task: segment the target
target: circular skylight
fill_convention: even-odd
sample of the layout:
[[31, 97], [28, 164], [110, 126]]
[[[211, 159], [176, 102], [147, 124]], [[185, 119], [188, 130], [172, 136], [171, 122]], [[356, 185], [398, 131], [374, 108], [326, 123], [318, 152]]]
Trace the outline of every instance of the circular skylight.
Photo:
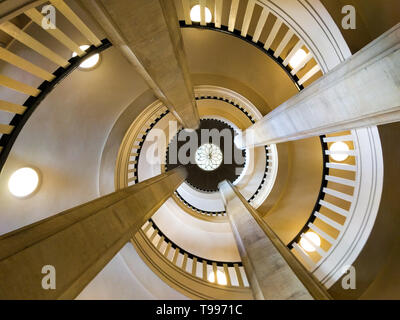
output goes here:
[[197, 165], [202, 169], [206, 171], [212, 171], [218, 168], [221, 164], [223, 159], [223, 155], [219, 147], [214, 144], [202, 144], [197, 150], [195, 156], [195, 160]]

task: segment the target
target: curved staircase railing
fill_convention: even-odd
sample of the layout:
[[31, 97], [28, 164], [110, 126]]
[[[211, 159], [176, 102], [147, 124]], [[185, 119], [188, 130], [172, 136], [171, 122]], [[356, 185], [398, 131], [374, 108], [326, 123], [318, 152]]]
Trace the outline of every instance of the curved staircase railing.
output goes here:
[[[314, 56], [294, 30], [268, 8], [264, 3], [254, 0], [236, 0], [230, 1], [218, 0], [214, 1], [213, 7], [208, 7], [212, 13], [212, 21], [208, 23], [205, 20], [205, 15], [202, 15], [200, 22], [192, 22], [190, 15], [191, 5], [193, 1], [187, 0], [181, 0], [183, 15], [179, 16], [179, 9], [178, 14], [181, 28], [196, 28], [212, 30], [225, 33], [243, 40], [260, 50], [273, 60], [284, 70], [294, 83], [299, 90], [303, 89], [305, 84], [322, 70]], [[298, 63], [294, 68], [290, 66], [289, 62], [301, 48], [307, 53]], [[205, 1], [197, 1], [201, 10], [205, 10]], [[229, 19], [223, 25], [225, 16]], [[264, 42], [260, 41], [261, 38], [265, 38]], [[241, 7], [245, 7], [245, 10], [240, 10]]]
[[[334, 134], [330, 134], [321, 138], [323, 149], [323, 175], [320, 192], [313, 210], [308, 220], [300, 231], [288, 245], [297, 258], [328, 288], [341, 276], [354, 261], [365, 244], [373, 225], [378, 211], [383, 181], [383, 162], [378, 131], [376, 127], [370, 127]], [[329, 148], [336, 142], [345, 142], [349, 150], [334, 151]], [[316, 243], [307, 233], [309, 231], [317, 234], [321, 240], [320, 244]], [[339, 161], [332, 158], [336, 154], [349, 156], [345, 161]], [[307, 245], [308, 251], [302, 246], [301, 241]]]
[[[189, 257], [189, 253], [185, 258], [185, 253], [179, 249], [179, 253], [171, 247], [166, 256], [166, 250], [169, 244], [162, 244], [160, 248], [165, 248], [160, 251], [149, 238], [142, 229], [131, 238], [131, 242], [137, 252], [142, 259], [158, 276], [170, 286], [192, 299], [202, 299], [211, 300], [220, 299], [225, 300], [229, 299], [240, 300], [249, 300], [254, 299], [250, 288], [244, 285], [232, 285], [232, 282], [238, 284], [234, 279], [236, 273], [243, 276], [242, 269], [237, 272], [235, 266], [231, 267], [227, 267], [231, 282], [228, 286], [228, 278], [225, 279], [224, 271], [220, 271], [225, 268], [220, 266], [215, 269], [216, 263], [208, 262], [205, 270], [206, 279], [203, 278], [204, 263], [197, 260], [195, 265], [193, 262], [195, 257]], [[225, 284], [220, 284], [222, 279]], [[192, 268], [196, 268], [194, 274]], [[185, 260], [187, 261], [183, 269]], [[147, 228], [145, 223], [144, 228]]]
[[[144, 143], [149, 133], [165, 116], [169, 114], [169, 110], [159, 102], [157, 101], [144, 111], [140, 115], [131, 126], [131, 131], [126, 134], [129, 136], [129, 141], [123, 142], [124, 148], [129, 149], [130, 158], [116, 166], [116, 184], [120, 187], [132, 185], [139, 182], [139, 160]], [[251, 110], [247, 110], [244, 106], [233, 99], [223, 95], [216, 96], [210, 95], [196, 94], [196, 101], [212, 99], [223, 101], [230, 104], [239, 110], [253, 123], [256, 121], [256, 116], [252, 114]], [[211, 217], [221, 217], [226, 215], [225, 211], [208, 211], [197, 208], [185, 200], [179, 193], [175, 193], [174, 196], [178, 203], [182, 204], [188, 210], [193, 212], [194, 214]], [[266, 163], [264, 175], [257, 189], [249, 199], [248, 202], [253, 203], [256, 198], [264, 187], [274, 158], [270, 146], [266, 146]], [[122, 161], [121, 157], [118, 158]]]
[[[376, 127], [370, 127], [320, 137], [323, 151], [323, 177], [320, 190], [312, 213], [304, 226], [288, 246], [300, 261], [328, 288], [343, 274], [343, 267], [353, 262], [362, 248], [372, 228], [377, 212], [382, 185], [383, 167], [379, 136]], [[229, 1], [217, 0], [213, 2], [181, 0], [176, 1], [181, 4], [177, 9], [181, 28], [197, 28], [211, 30], [231, 35], [253, 45], [275, 61], [288, 75], [300, 90], [314, 82], [323, 72], [315, 56], [295, 30], [285, 23], [265, 1], [253, 0], [235, 0]], [[333, 160], [329, 145], [338, 141], [345, 142], [350, 147], [348, 151], [343, 151], [350, 157], [347, 162], [341, 163]], [[204, 11], [207, 4], [211, 4], [208, 8], [213, 13], [211, 22], [205, 22], [206, 14], [201, 14], [200, 22], [192, 22], [190, 15], [191, 5], [200, 4], [200, 10]], [[321, 246], [314, 245], [307, 235], [307, 231], [314, 231], [322, 240]], [[306, 53], [294, 68], [289, 62], [301, 48]], [[313, 252], [306, 252], [299, 243], [302, 239], [309, 242], [313, 248]]]
[[[350, 215], [349, 210], [354, 199], [353, 195], [357, 182], [355, 173], [352, 178], [348, 177], [344, 178], [343, 172], [348, 175], [357, 171], [357, 153], [354, 147], [355, 146], [353, 134], [345, 131], [342, 135], [328, 136], [321, 136], [321, 142], [323, 153], [323, 174], [321, 188], [311, 215], [305, 225], [288, 245], [289, 248], [294, 250], [306, 263], [311, 268], [315, 267], [316, 263], [326, 255], [329, 249], [335, 242], [343, 228], [343, 226]], [[339, 154], [345, 154], [350, 157], [344, 164], [329, 157], [336, 153], [329, 150], [329, 144], [335, 142], [345, 142], [349, 147], [349, 151], [340, 151]], [[307, 253], [299, 244], [302, 238], [306, 239], [319, 255], [320, 259]], [[307, 236], [307, 231], [312, 231], [318, 234], [322, 239], [326, 241], [325, 245], [319, 246], [315, 245]], [[320, 222], [328, 226], [328, 228], [321, 227]], [[331, 199], [325, 199], [328, 195]]]
[[[34, 76], [45, 81], [37, 88], [4, 75], [0, 75], [0, 85], [23, 94], [27, 96], [25, 103], [21, 105], [10, 101], [0, 100], [0, 111], [15, 114], [8, 124], [0, 124], [0, 173], [14, 144], [20, 133], [32, 114], [51, 91], [86, 59], [107, 49], [112, 45], [107, 39], [100, 40], [78, 16], [74, 11], [61, 0], [51, 0], [50, 4], [54, 6], [71, 24], [75, 26], [90, 43], [91, 45], [86, 51], [82, 50], [69, 36], [54, 25], [50, 28], [44, 30], [52, 37], [72, 52], [76, 52], [77, 56], [67, 60], [50, 48], [27, 33], [26, 28], [33, 23], [42, 26], [42, 23], [45, 18], [36, 8], [30, 7], [23, 11], [19, 11], [17, 16], [11, 13], [8, 20], [3, 20], [0, 24], [0, 30], [8, 35], [13, 41], [17, 41], [60, 67], [52, 73], [51, 73], [36, 64], [29, 61], [15, 53], [8, 47], [0, 48], [0, 60]], [[30, 20], [24, 28], [20, 28], [10, 20], [19, 17], [18, 15], [26, 15]]]
[[213, 217], [222, 216], [226, 216], [226, 212], [225, 210], [221, 211], [208, 211], [200, 209], [194, 206], [188, 202], [180, 195], [178, 191], [175, 191], [174, 196], [176, 196], [181, 203], [185, 206], [198, 213], [202, 215]]
[[197, 256], [181, 248], [168, 238], [156, 225], [154, 221], [151, 219], [143, 225], [142, 230], [147, 237], [160, 253], [170, 261], [174, 265], [196, 277], [208, 282], [221, 284], [230, 287], [250, 287], [241, 261], [233, 262], [214, 261]]

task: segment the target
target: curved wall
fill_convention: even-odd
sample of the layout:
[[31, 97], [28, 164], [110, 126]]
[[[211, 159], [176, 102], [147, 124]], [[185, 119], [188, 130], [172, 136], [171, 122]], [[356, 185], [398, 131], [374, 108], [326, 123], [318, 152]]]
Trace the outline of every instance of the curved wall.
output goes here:
[[[208, 85], [213, 84], [226, 88], [225, 79], [234, 79], [240, 84], [242, 88], [249, 88], [256, 96], [261, 97], [263, 101], [255, 101], [255, 104], [263, 116], [298, 92], [296, 87], [284, 71], [271, 59], [266, 55], [251, 45], [240, 39], [214, 31], [207, 30], [189, 29], [181, 29], [190, 72], [195, 75], [194, 80], [200, 84], [204, 84]], [[252, 97], [247, 96], [246, 92], [238, 92], [242, 94], [251, 101]]]
[[400, 222], [400, 203], [397, 198], [400, 193], [400, 187], [398, 183], [400, 176], [400, 165], [398, 160], [400, 157], [400, 150], [398, 147], [398, 138], [400, 135], [400, 123], [393, 123], [378, 127], [382, 147], [384, 171], [382, 196], [377, 217], [369, 238], [361, 252], [353, 264], [356, 271], [356, 290], [344, 290], [341, 286], [341, 278], [330, 288], [330, 292], [335, 299], [400, 299], [398, 288], [400, 287], [399, 277], [400, 257], [400, 238], [399, 234]]
[[263, 3], [278, 16], [289, 26], [293, 29], [298, 36], [305, 42], [308, 48], [312, 51], [323, 71], [325, 73], [333, 68], [339, 63], [351, 56], [351, 53], [339, 29], [330, 15], [323, 5], [319, 0], [299, 0], [291, 1], [269, 0], [259, 0]]
[[[99, 169], [106, 161], [100, 157], [112, 158], [112, 150], [108, 153], [102, 153], [105, 142], [118, 117], [129, 105], [134, 104], [125, 120], [135, 117], [139, 107], [147, 106], [148, 87], [139, 74], [135, 70], [115, 48], [111, 48], [102, 53], [102, 60], [99, 66], [90, 72], [77, 70], [63, 80], [35, 111], [18, 138], [0, 175], [0, 235], [99, 197], [102, 192], [107, 193], [114, 190], [107, 189], [108, 176], [99, 182]], [[185, 298], [160, 280], [141, 260], [137, 255], [131, 244], [128, 244], [87, 287], [78, 298], [93, 299], [134, 299]], [[42, 178], [41, 188], [32, 197], [21, 200], [10, 195], [7, 185], [10, 176], [14, 170], [26, 165], [38, 168]], [[50, 72], [54, 66], [46, 60], [15, 41], [10, 48], [13, 52], [18, 52], [25, 58], [36, 63]], [[69, 58], [69, 52], [33, 24], [26, 31], [57, 50], [64, 58]], [[42, 82], [16, 68], [0, 66], [2, 73], [35, 86]], [[23, 104], [26, 97], [0, 86], [1, 99]], [[68, 1], [75, 12], [79, 13], [97, 34], [102, 34], [73, 1]], [[124, 259], [130, 260], [136, 267], [134, 271], [130, 270]], [[83, 38], [75, 32], [73, 39], [82, 45]], [[9, 119], [9, 115], [0, 111], [1, 121]], [[64, 24], [61, 16], [57, 23]], [[115, 162], [112, 166], [114, 174]], [[110, 183], [114, 186], [114, 178]]]
[[[151, 94], [146, 93], [147, 86], [114, 48], [105, 52], [101, 66], [92, 72], [76, 72], [64, 81], [37, 110], [21, 134], [0, 177], [0, 233], [4, 233], [92, 199], [103, 193], [112, 192], [109, 185], [110, 175], [98, 178], [99, 168], [109, 171], [115, 152], [115, 146], [109, 145], [102, 154], [104, 144], [116, 120], [128, 105], [134, 106], [126, 119], [122, 121], [124, 126], [139, 113], [142, 102], [152, 99]], [[240, 40], [209, 31], [187, 29], [182, 31], [184, 38], [191, 71], [196, 84], [223, 84], [236, 85], [249, 93], [264, 115], [294, 94], [296, 90], [282, 70], [260, 52]], [[320, 154], [316, 138], [288, 143], [288, 174], [281, 176], [288, 181], [281, 184], [281, 190], [288, 195], [268, 212], [266, 219], [285, 242], [291, 240], [294, 230], [301, 228], [305, 215], [311, 212], [308, 208], [318, 192], [321, 177]], [[263, 0], [306, 38], [311, 49], [315, 49], [326, 72], [349, 55], [341, 38], [336, 36], [338, 31], [330, 19], [323, 19], [327, 13], [317, 0], [285, 2]], [[156, 276], [143, 267], [143, 279], [128, 281], [129, 276], [116, 277], [116, 273], [129, 272], [120, 253], [114, 259], [83, 292], [80, 297], [136, 297], [128, 287], [114, 287], [121, 289], [105, 291], [111, 282], [122, 283], [126, 281], [144, 288], [141, 297], [156, 297], [175, 296], [174, 291], [153, 292], [145, 286], [146, 276]], [[16, 200], [9, 195], [6, 184], [12, 171], [23, 165], [37, 166], [42, 171], [43, 181], [39, 194], [25, 200]], [[329, 20], [328, 27], [332, 34], [314, 29], [309, 17], [315, 17], [314, 22], [322, 25], [323, 20]], [[10, 92], [1, 91], [3, 97], [17, 100], [22, 98]], [[118, 141], [124, 131], [112, 132], [113, 140]], [[137, 254], [124, 248], [126, 254], [132, 258]], [[163, 286], [152, 278], [155, 286]], [[301, 188], [304, 200], [299, 198]], [[218, 50], [219, 45], [227, 50]], [[303, 201], [299, 208], [298, 199]], [[335, 44], [332, 39], [340, 39]], [[304, 189], [304, 180], [308, 186]]]
[[[320, 190], [322, 178], [322, 151], [319, 137], [289, 142], [282, 144], [287, 148], [288, 152], [287, 157], [288, 161], [286, 165], [283, 152], [279, 154], [279, 167], [282, 164], [287, 171], [287, 176], [283, 173], [280, 177], [281, 179], [273, 189], [280, 189], [275, 196], [278, 200], [274, 203], [259, 209], [265, 220], [281, 239], [285, 243], [290, 242], [304, 225], [311, 214]], [[268, 211], [264, 213], [263, 209]], [[286, 178], [286, 181], [282, 180]]]
[[[144, 82], [113, 47], [104, 52], [101, 64], [98, 68], [90, 72], [76, 71], [63, 81], [47, 98], [34, 113], [22, 131], [15, 144], [0, 176], [0, 233], [4, 233], [88, 201], [99, 196], [98, 187], [98, 175], [101, 153], [104, 142], [117, 116], [129, 103], [147, 88]], [[7, 188], [8, 179], [13, 171], [24, 165], [37, 166], [43, 177], [39, 192], [30, 198], [22, 200], [12, 197]], [[8, 96], [4, 94], [2, 98], [8, 101]]]
[[78, 296], [76, 300], [112, 300], [116, 299], [121, 300], [139, 300], [146, 299], [151, 300], [155, 299], [170, 300], [168, 299], [178, 300], [189, 299], [170, 287], [162, 280], [151, 271], [135, 250], [132, 244], [128, 242], [121, 250], [91, 282]]
[[228, 221], [222, 222], [212, 222], [199, 219], [188, 214], [179, 207], [174, 200], [170, 198], [156, 213], [152, 218], [156, 224], [163, 232], [166, 236], [181, 248], [191, 253], [200, 257], [215, 261], [234, 262], [241, 261], [231, 229]]

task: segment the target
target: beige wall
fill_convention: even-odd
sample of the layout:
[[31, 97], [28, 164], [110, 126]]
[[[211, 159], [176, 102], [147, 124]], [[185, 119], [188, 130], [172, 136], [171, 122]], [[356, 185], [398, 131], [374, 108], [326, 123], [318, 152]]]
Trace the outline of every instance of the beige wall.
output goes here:
[[[400, 2], [397, 0], [385, 0], [381, 1], [373, 0], [321, 0], [322, 3], [326, 8], [338, 26], [353, 54], [388, 30], [400, 21]], [[341, 26], [341, 22], [344, 16], [341, 12], [344, 5], [351, 5], [355, 7], [356, 11], [356, 30], [344, 30]]]
[[[278, 155], [280, 170], [286, 170], [288, 172], [278, 173], [279, 182], [278, 180], [272, 192], [272, 196], [278, 200], [273, 204], [268, 202], [268, 199], [259, 210], [270, 227], [274, 230], [284, 243], [290, 242], [305, 224], [311, 214], [318, 196], [321, 185], [322, 177], [322, 151], [319, 137], [312, 138], [284, 143], [285, 147]], [[285, 151], [287, 147], [287, 156]]]
[[253, 46], [240, 39], [217, 32], [218, 31], [192, 29], [188, 28], [182, 31], [190, 72], [196, 75], [195, 79], [201, 79], [200, 77], [208, 76], [215, 82], [218, 76], [220, 83], [201, 83], [204, 84], [214, 84], [225, 87], [225, 78], [227, 83], [231, 83], [230, 79], [234, 79], [244, 90], [251, 91], [250, 97], [244, 92], [238, 92], [251, 100], [252, 96], [256, 95], [262, 98], [265, 103], [257, 104], [257, 101], [253, 101], [262, 114], [264, 115], [297, 93], [297, 89], [285, 72], [271, 59], [265, 54]]

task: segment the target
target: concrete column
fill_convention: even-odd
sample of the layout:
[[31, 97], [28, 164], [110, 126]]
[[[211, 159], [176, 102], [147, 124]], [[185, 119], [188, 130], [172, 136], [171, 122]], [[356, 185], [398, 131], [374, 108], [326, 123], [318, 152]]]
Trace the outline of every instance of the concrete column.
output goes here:
[[[182, 168], [177, 169], [108, 195], [6, 234], [0, 237], [0, 299], [74, 299], [81, 291], [103, 268], [140, 228], [171, 195], [186, 177], [186, 170]], [[42, 286], [42, 281], [46, 274], [42, 274], [42, 269], [45, 265], [54, 267], [56, 288], [45, 290]]]
[[275, 109], [236, 138], [235, 143], [242, 148], [301, 139], [313, 136], [368, 126], [400, 121], [400, 24], [398, 24], [350, 58], [316, 81], [304, 90]]
[[325, 299], [330, 299], [329, 295], [323, 287], [318, 282], [301, 264], [262, 219], [230, 182], [225, 181], [220, 183], [219, 189], [224, 201], [227, 213], [244, 267], [252, 289], [253, 293], [255, 299], [278, 300], [294, 299], [298, 300]]
[[100, 24], [115, 47], [120, 49], [122, 53], [143, 77], [146, 82], [153, 90], [155, 94], [170, 110], [185, 128], [197, 129], [199, 125], [199, 117], [187, 63], [174, 0], [82, 0], [81, 3], [87, 10]]

